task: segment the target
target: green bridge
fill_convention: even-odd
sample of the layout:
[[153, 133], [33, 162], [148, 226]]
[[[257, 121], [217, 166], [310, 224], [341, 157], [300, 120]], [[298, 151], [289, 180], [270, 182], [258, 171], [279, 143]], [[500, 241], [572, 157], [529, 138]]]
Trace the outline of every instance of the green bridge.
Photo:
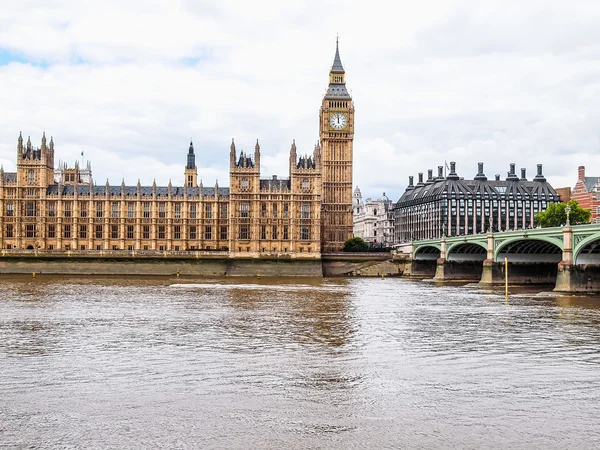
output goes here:
[[600, 224], [591, 224], [482, 234], [450, 237], [419, 241], [403, 244], [398, 248], [397, 253], [408, 255], [410, 263], [406, 273], [416, 276], [433, 276], [434, 280], [468, 280], [477, 281], [483, 285], [490, 285], [504, 283], [505, 275], [505, 258], [508, 262], [509, 282], [515, 284], [554, 284], [554, 290], [568, 292], [600, 292]]

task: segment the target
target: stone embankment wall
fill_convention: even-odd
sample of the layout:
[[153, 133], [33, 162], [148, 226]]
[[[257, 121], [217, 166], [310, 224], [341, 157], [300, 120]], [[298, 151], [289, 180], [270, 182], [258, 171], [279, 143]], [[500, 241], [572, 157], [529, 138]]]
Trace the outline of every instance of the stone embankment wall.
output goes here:
[[399, 276], [404, 274], [406, 269], [407, 263], [405, 259], [394, 259], [387, 253], [338, 253], [334, 254], [322, 254], [323, 276]]
[[224, 257], [220, 258], [178, 258], [158, 257], [154, 258], [68, 257], [36, 257], [32, 256], [10, 257], [0, 257], [0, 274], [16, 274], [93, 275], [173, 276], [178, 274], [182, 276], [288, 276], [299, 276], [322, 277], [321, 261], [317, 259], [233, 259]]

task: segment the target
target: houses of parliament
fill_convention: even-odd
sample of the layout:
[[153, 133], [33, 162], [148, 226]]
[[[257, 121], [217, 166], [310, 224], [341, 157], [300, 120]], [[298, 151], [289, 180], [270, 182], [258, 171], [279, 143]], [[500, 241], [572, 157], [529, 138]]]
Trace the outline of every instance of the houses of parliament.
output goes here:
[[295, 142], [291, 145], [289, 160], [289, 177], [261, 178], [261, 153], [258, 140], [252, 156], [238, 151], [232, 140], [229, 153], [230, 187], [199, 185], [193, 143], [188, 149], [183, 186], [131, 185], [95, 185], [90, 167], [55, 165], [55, 142], [43, 135], [40, 147], [34, 147], [29, 138], [25, 144], [21, 135], [17, 138], [17, 173], [0, 172], [0, 249], [16, 249], [68, 251], [103, 250], [175, 252], [179, 251], [222, 250], [235, 257], [285, 256], [301, 258], [319, 258], [321, 253], [340, 250], [345, 240], [352, 237], [352, 175], [354, 120], [354, 106], [345, 84], [345, 73], [336, 43], [336, 51], [329, 77], [329, 85], [319, 111], [319, 141], [310, 156], [299, 156]]

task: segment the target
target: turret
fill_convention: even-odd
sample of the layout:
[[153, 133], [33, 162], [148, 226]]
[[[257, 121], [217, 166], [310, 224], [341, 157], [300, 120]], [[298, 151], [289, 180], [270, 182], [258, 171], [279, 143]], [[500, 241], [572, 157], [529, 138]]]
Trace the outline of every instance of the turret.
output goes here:
[[296, 147], [295, 140], [294, 138], [292, 145], [291, 145], [289, 162], [290, 164], [290, 175], [296, 166], [297, 156], [297, 152]]
[[236, 162], [236, 149], [233, 137], [232, 140], [230, 147], [230, 167], [234, 167]]
[[45, 131], [43, 133], [41, 144], [41, 148], [42, 150], [46, 150], [47, 149]]
[[19, 160], [22, 156], [23, 152], [23, 142], [22, 133], [20, 132], [18, 140], [18, 144], [17, 151], [18, 149], [18, 154]]
[[256, 166], [257, 170], [260, 170], [260, 146], [258, 140], [259, 139], [257, 139], [255, 147], [254, 158], [255, 168]]

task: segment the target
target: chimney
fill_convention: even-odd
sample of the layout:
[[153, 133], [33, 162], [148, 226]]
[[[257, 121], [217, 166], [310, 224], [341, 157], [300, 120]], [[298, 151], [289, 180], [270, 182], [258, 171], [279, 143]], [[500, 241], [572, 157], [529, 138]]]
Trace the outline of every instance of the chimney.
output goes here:
[[583, 181], [585, 178], [585, 166], [579, 166], [578, 169], [578, 179], [579, 181]]
[[495, 181], [500, 181], [500, 174], [495, 174]]
[[520, 181], [527, 181], [526, 176], [526, 168], [521, 168], [521, 176]]
[[515, 163], [510, 163], [510, 169], [506, 180], [509, 181], [517, 181], [520, 179], [516, 176], [515, 169]]
[[484, 163], [480, 162], [478, 164], [478, 172], [476, 176], [475, 175], [474, 180], [482, 181], [486, 181], [487, 179], [483, 171], [483, 164]]
[[456, 173], [456, 164], [453, 160], [451, 163], [450, 161], [450, 172], [447, 177], [448, 180], [458, 180], [459, 178], [457, 174]]
[[433, 180], [433, 171], [432, 169], [428, 169], [428, 177], [427, 181], [430, 182], [434, 181]]
[[424, 184], [423, 181], [423, 173], [418, 173], [418, 184], [416, 185], [420, 186], [418, 185], [422, 185]]
[[413, 176], [409, 176], [409, 186], [413, 186], [413, 182], [414, 178]]
[[443, 166], [438, 166], [438, 177], [436, 178], [441, 179], [443, 179], [444, 178], [443, 173]]
[[542, 172], [542, 164], [538, 164], [537, 167], [537, 174], [534, 178], [533, 181], [545, 182], [546, 180]]

